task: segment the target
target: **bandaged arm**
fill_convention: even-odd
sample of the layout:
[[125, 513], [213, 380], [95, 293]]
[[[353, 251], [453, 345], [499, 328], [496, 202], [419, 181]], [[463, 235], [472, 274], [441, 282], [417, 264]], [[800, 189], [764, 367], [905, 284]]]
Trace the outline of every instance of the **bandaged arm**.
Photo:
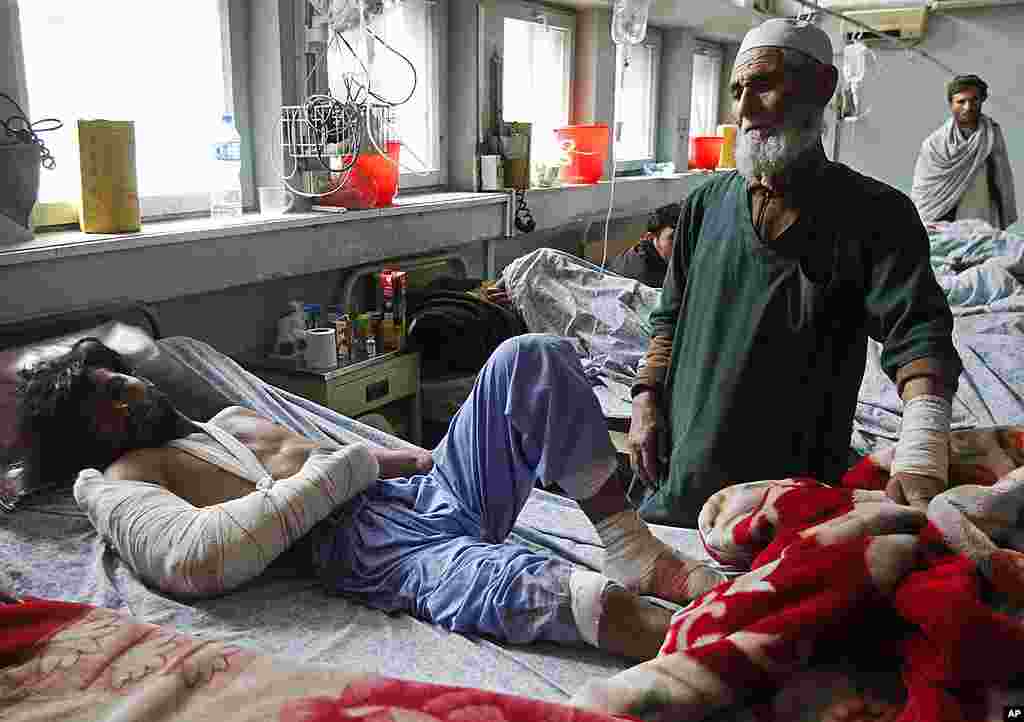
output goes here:
[[[939, 481], [944, 489], [948, 482], [949, 436], [951, 417], [951, 393], [948, 389], [950, 385], [943, 377], [941, 365], [930, 359], [922, 359], [902, 367], [897, 375], [897, 385], [904, 402], [902, 427], [890, 471], [892, 475], [905, 474], [917, 477]], [[928, 489], [928, 493], [942, 490]]]
[[347, 445], [336, 451], [314, 451], [296, 475], [270, 483], [240, 498], [200, 509], [158, 484], [144, 481], [109, 480], [94, 469], [82, 470], [75, 484], [73, 494], [101, 536], [114, 546], [121, 558], [146, 582], [173, 595], [192, 597], [214, 595], [232, 590], [260, 574], [279, 555], [339, 506], [378, 479], [379, 464], [366, 445]]

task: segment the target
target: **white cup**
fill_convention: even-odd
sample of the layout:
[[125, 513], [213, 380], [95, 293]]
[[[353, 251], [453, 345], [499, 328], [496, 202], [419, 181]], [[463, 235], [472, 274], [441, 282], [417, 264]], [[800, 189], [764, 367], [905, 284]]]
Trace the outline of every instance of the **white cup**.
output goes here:
[[319, 369], [326, 369], [335, 368], [338, 364], [337, 358], [336, 333], [335, 328], [315, 328], [306, 330], [305, 335], [307, 343], [304, 356], [306, 363], [310, 368]]
[[291, 202], [291, 195], [288, 190], [283, 187], [259, 187], [258, 192], [259, 206], [261, 215], [269, 216], [282, 215], [290, 208]]
[[503, 186], [503, 170], [502, 157], [498, 155], [480, 155], [481, 179], [481, 190], [488, 191], [502, 190]]

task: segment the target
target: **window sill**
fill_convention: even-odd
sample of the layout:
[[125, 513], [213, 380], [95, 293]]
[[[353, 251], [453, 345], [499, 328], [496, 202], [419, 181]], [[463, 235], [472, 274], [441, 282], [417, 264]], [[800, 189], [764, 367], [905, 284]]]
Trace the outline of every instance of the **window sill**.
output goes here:
[[[731, 172], [726, 170], [717, 170], [713, 171], [703, 170], [687, 170], [689, 171], [655, 175], [616, 175], [615, 182], [616, 186], [626, 183], [639, 183], [657, 181], [677, 181], [688, 178], [708, 178], [717, 173]], [[529, 189], [528, 193], [580, 189], [590, 189], [610, 185], [611, 181], [607, 179], [602, 179], [593, 184], [579, 184], [565, 183], [560, 185], [544, 187], [536, 186]]]
[[[611, 184], [611, 180], [601, 180], [594, 184], [567, 184], [559, 186], [531, 188], [526, 195], [526, 202], [537, 225], [535, 231], [554, 229], [569, 223], [581, 221], [591, 221], [607, 213]], [[658, 176], [636, 176], [616, 177], [615, 182], [613, 220], [647, 213], [655, 208], [674, 202], [678, 202], [694, 189], [721, 171], [690, 170], [685, 172]]]
[[141, 232], [110, 234], [93, 234], [75, 230], [39, 232], [32, 241], [0, 246], [0, 267], [78, 256], [171, 245], [196, 241], [259, 234], [389, 217], [507, 203], [509, 196], [503, 192], [474, 193], [464, 192], [431, 192], [427, 193], [412, 193], [396, 198], [392, 206], [381, 208], [340, 212], [316, 212], [275, 216], [263, 216], [257, 213], [247, 213], [240, 220], [216, 221], [208, 217], [177, 220], [144, 222]]

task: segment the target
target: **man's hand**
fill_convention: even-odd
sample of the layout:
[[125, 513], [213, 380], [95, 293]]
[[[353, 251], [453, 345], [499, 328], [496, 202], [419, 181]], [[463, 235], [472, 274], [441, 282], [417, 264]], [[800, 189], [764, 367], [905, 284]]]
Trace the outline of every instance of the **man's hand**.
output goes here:
[[422, 448], [410, 449], [393, 449], [371, 448], [372, 453], [379, 463], [379, 477], [383, 479], [412, 476], [429, 472], [433, 467], [433, 460], [430, 452]]
[[669, 446], [664, 436], [667, 428], [654, 391], [643, 391], [633, 397], [630, 428], [628, 438], [630, 461], [633, 468], [644, 481], [653, 482], [663, 477], [664, 473], [667, 469]]
[[502, 285], [496, 285], [484, 289], [483, 293], [485, 300], [502, 306], [509, 307], [512, 305], [512, 299], [507, 289]]
[[935, 496], [945, 491], [945, 483], [941, 480], [926, 476], [903, 472], [894, 474], [890, 479], [886, 488], [886, 495], [895, 502], [923, 510], [927, 510], [929, 501]]

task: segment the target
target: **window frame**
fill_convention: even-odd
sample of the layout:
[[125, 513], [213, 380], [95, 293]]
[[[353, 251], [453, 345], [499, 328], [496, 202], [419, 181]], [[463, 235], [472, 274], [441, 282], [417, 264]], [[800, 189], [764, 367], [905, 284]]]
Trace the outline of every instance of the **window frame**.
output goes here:
[[[399, 192], [403, 189], [421, 189], [441, 187], [448, 184], [448, 135], [447, 130], [448, 116], [447, 109], [448, 87], [447, 51], [448, 9], [447, 0], [422, 0], [433, 12], [433, 28], [429, 50], [433, 66], [436, 70], [433, 89], [434, 124], [437, 134], [433, 151], [436, 156], [437, 167], [426, 173], [399, 172]], [[306, 82], [309, 72], [306, 57], [313, 45], [318, 51], [322, 43], [311, 41], [306, 32], [309, 2], [305, 0], [296, 0], [295, 25], [297, 29], [297, 40], [296, 87], [301, 97], [294, 102], [301, 102], [310, 92]], [[309, 83], [322, 83], [322, 88], [327, 86], [326, 57], [321, 62], [321, 69]], [[413, 157], [400, 158], [403, 164], [414, 168], [419, 165]]]
[[[647, 35], [641, 46], [651, 50], [651, 90], [649, 102], [650, 124], [650, 132], [648, 141], [649, 156], [642, 158], [619, 159], [616, 155], [615, 170], [616, 175], [641, 170], [644, 164], [657, 160], [657, 150], [659, 107], [658, 102], [661, 77], [661, 62], [663, 47], [661, 30], [648, 26]], [[624, 46], [616, 45], [615, 58], [615, 68], [616, 78], [613, 96], [613, 128], [617, 130], [617, 115], [620, 65]]]
[[[248, 101], [240, 96], [245, 83], [235, 82], [241, 72], [245, 78], [248, 74], [248, 54], [236, 57], [231, 48], [231, 26], [248, 27], [250, 20], [249, 3], [235, 0], [216, 0], [220, 18], [222, 69], [225, 91], [225, 109], [232, 112], [243, 139], [241, 187], [249, 209], [255, 196], [255, 184], [252, 172], [252, 143], [245, 143], [246, 129], [250, 127], [251, 117]], [[209, 214], [209, 192], [189, 192], [171, 195], [164, 194], [140, 195], [139, 200], [142, 221], [168, 220], [175, 218]], [[37, 202], [33, 210], [31, 223], [37, 230], [79, 224], [78, 199], [68, 199], [59, 201]], [[10, 30], [17, 33], [17, 41], [11, 45], [15, 64], [25, 65], [24, 47], [21, 34], [19, 5], [28, 0], [15, 0], [13, 17], [17, 20]], [[17, 93], [26, 100], [26, 113], [33, 114], [25, 73], [20, 73]]]

